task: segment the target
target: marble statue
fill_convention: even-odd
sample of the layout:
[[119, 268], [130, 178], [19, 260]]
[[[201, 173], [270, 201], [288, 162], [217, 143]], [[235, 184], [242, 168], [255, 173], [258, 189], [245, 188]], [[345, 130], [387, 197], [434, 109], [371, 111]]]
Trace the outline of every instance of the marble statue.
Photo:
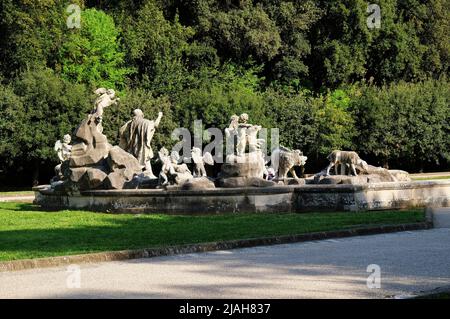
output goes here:
[[275, 172], [275, 177], [280, 178], [286, 178], [289, 171], [295, 179], [298, 179], [294, 167], [297, 166], [305, 166], [307, 158], [300, 150], [291, 150], [284, 147], [280, 147], [273, 150], [271, 156], [271, 166]]
[[63, 141], [59, 140], [55, 143], [54, 148], [60, 161], [60, 163], [54, 168], [57, 180], [58, 179], [62, 179], [63, 177], [61, 170], [62, 163], [70, 158], [72, 147], [72, 145], [70, 145], [71, 141], [71, 135], [67, 134], [63, 136]]
[[230, 124], [228, 128], [225, 128], [226, 145], [227, 155], [230, 154], [234, 154], [237, 136], [237, 129], [239, 122], [239, 116], [235, 114], [231, 116], [230, 120]]
[[191, 157], [194, 164], [194, 168], [193, 175], [195, 177], [207, 177], [207, 175], [204, 164], [213, 165], [214, 165], [214, 160], [211, 154], [212, 153], [206, 152], [203, 156], [201, 149], [196, 147], [193, 147], [191, 151]]
[[236, 152], [237, 156], [241, 156], [245, 154], [245, 152], [248, 140], [247, 129], [253, 125], [247, 123], [249, 118], [248, 114], [244, 113], [242, 114], [241, 114], [239, 118], [239, 122], [237, 126], [237, 139]]
[[59, 140], [55, 143], [54, 148], [57, 154], [60, 161], [61, 162], [68, 160], [70, 157], [72, 146], [71, 144], [70, 146], [71, 140], [71, 135], [67, 134], [63, 136], [63, 141]]
[[[225, 163], [221, 166], [221, 170], [219, 174], [218, 184], [224, 187], [243, 187], [248, 186], [265, 187], [275, 183], [270, 183], [264, 178], [266, 169], [265, 166], [266, 162], [264, 153], [261, 147], [266, 143], [264, 139], [258, 139], [257, 136], [262, 127], [259, 125], [255, 125], [248, 123], [249, 118], [248, 114], [244, 113], [239, 116], [235, 115], [232, 116], [230, 126], [225, 131], [227, 139], [227, 153]], [[233, 152], [229, 152], [229, 145], [235, 141], [236, 139], [236, 145]]]
[[151, 144], [152, 139], [157, 127], [159, 126], [163, 113], [160, 111], [156, 120], [151, 120], [145, 119], [142, 110], [136, 108], [133, 112], [133, 118], [122, 126], [120, 129], [120, 141], [119, 146], [137, 158], [139, 162], [145, 169], [145, 174], [151, 178], [157, 179], [153, 173], [150, 161], [154, 156]]
[[163, 147], [158, 153], [159, 159], [162, 163], [162, 167], [159, 176], [158, 185], [163, 186], [175, 184], [179, 185], [193, 177], [192, 173], [191, 173], [186, 164], [179, 164], [180, 157], [178, 153], [174, 151], [169, 155], [169, 151]]
[[335, 174], [338, 175], [338, 166], [341, 165], [341, 171], [342, 175], [345, 175], [345, 170], [346, 166], [350, 167], [351, 172], [355, 176], [357, 176], [356, 167], [363, 170], [368, 170], [368, 164], [363, 160], [359, 156], [356, 152], [350, 151], [345, 151], [335, 150], [329, 154], [327, 158], [330, 162], [326, 170], [326, 175], [329, 176], [329, 172], [331, 167], [335, 166]]
[[262, 129], [262, 127], [258, 125], [253, 125], [247, 128], [247, 141], [249, 148], [249, 152], [254, 152], [260, 150], [261, 150], [261, 146], [264, 145], [265, 141], [264, 139], [258, 139], [257, 136], [258, 132]]
[[95, 101], [94, 105], [94, 109], [91, 114], [98, 126], [98, 129], [101, 134], [103, 132], [102, 121], [103, 113], [105, 108], [118, 103], [119, 99], [116, 95], [114, 90], [112, 89], [98, 88], [94, 93], [98, 96]]

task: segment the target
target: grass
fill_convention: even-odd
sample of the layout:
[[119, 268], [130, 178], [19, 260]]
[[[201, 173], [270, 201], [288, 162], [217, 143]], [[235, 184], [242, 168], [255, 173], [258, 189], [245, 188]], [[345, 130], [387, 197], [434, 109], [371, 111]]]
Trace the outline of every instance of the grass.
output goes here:
[[445, 292], [441, 293], [438, 293], [426, 295], [420, 296], [413, 299], [450, 299], [450, 292]]
[[435, 180], [450, 179], [450, 176], [433, 176], [429, 177], [411, 177], [411, 179], [416, 181], [427, 180]]
[[88, 253], [94, 252], [157, 247], [168, 245], [185, 244], [251, 238], [345, 229], [384, 224], [397, 224], [424, 221], [424, 210], [366, 212], [356, 213], [347, 212], [335, 213], [281, 214], [253, 214], [190, 216], [158, 215], [139, 215], [121, 214], [117, 215], [77, 211], [44, 212], [32, 204], [8, 202], [10, 203], [0, 203], [0, 261]]
[[3, 197], [10, 196], [30, 196], [34, 195], [34, 192], [32, 191], [2, 191], [4, 192], [0, 192], [0, 196], [5, 196]]

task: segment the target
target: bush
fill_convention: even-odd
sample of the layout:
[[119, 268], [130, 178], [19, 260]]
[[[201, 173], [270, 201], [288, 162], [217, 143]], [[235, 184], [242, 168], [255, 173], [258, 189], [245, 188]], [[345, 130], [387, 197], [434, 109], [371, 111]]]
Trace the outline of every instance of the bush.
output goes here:
[[[298, 93], [284, 92], [277, 90], [271, 89], [265, 92], [266, 113], [272, 117], [273, 124], [280, 129], [280, 143], [281, 145], [302, 150], [305, 155], [309, 157], [308, 171], [319, 169], [325, 164], [327, 155], [334, 149], [352, 149], [352, 138], [355, 133], [353, 119], [347, 108], [348, 98], [344, 92], [334, 92], [323, 95], [313, 96], [307, 91]], [[344, 95], [345, 99], [340, 96]]]
[[0, 132], [2, 137], [0, 141], [0, 157], [7, 159], [5, 163], [16, 166], [20, 163], [27, 163], [23, 165], [34, 167], [34, 177], [35, 183], [38, 177], [39, 166], [44, 163], [57, 163], [57, 158], [53, 148], [55, 142], [65, 134], [72, 133], [86, 114], [91, 110], [90, 95], [84, 86], [71, 83], [61, 79], [50, 69], [33, 69], [25, 72], [15, 79], [13, 85], [1, 88], [5, 94], [1, 99], [1, 111]]
[[399, 168], [418, 170], [431, 167], [444, 170], [449, 168], [450, 152], [450, 110], [449, 106], [450, 98], [450, 87], [447, 80], [430, 80], [419, 83], [408, 83], [402, 82], [381, 87], [363, 85], [353, 98], [351, 104], [353, 110], [358, 133], [355, 143], [366, 154], [375, 158], [379, 164], [386, 166], [395, 166]]

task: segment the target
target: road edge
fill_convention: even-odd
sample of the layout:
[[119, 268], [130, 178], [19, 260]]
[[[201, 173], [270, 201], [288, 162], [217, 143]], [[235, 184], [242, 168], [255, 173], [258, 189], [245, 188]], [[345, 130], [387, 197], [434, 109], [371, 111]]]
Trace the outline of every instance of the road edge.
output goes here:
[[148, 258], [173, 255], [205, 252], [262, 246], [292, 243], [358, 236], [372, 235], [377, 234], [429, 229], [433, 228], [432, 222], [428, 219], [424, 222], [393, 225], [383, 225], [372, 227], [359, 228], [335, 231], [308, 233], [304, 234], [267, 237], [205, 243], [180, 245], [161, 247], [130, 250], [115, 251], [64, 256], [17, 260], [0, 262], [0, 272], [16, 271], [40, 268], [56, 267], [74, 264], [94, 263], [125, 260], [143, 258]]

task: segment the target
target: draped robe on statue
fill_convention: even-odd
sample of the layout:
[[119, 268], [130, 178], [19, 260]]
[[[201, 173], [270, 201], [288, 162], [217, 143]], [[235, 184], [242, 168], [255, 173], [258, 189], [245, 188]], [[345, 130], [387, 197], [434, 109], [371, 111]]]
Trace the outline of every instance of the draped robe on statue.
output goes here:
[[136, 116], [121, 127], [120, 132], [121, 137], [119, 146], [123, 149], [135, 156], [141, 165], [146, 166], [148, 161], [153, 158], [154, 155], [151, 146], [151, 142], [156, 129], [155, 121], [149, 120], [139, 116]]

